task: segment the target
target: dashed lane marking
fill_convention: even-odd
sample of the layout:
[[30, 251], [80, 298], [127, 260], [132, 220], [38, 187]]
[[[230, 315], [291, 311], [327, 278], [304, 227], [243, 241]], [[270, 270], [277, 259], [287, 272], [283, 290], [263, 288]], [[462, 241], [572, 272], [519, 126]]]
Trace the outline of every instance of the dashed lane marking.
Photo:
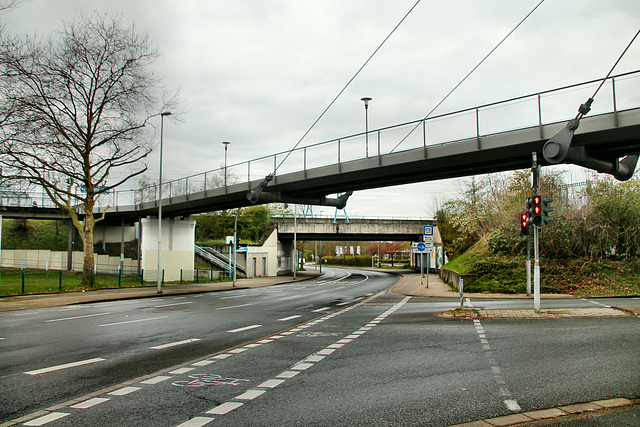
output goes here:
[[242, 406], [245, 403], [239, 402], [226, 402], [213, 408], [206, 412], [206, 414], [219, 415], [223, 415], [228, 413]]
[[100, 398], [96, 397], [74, 405], [70, 406], [70, 408], [77, 409], [87, 409], [110, 400], [111, 399], [105, 398]]
[[157, 317], [142, 319], [126, 321], [117, 322], [104, 324], [99, 325], [100, 327], [111, 326], [127, 324], [132, 323], [136, 323], [150, 321], [157, 320], [169, 317], [167, 316], [160, 316], [158, 317]]
[[227, 331], [229, 333], [236, 333], [245, 331], [262, 327], [262, 325], [258, 324], [254, 324], [256, 325], [251, 325], [235, 329]]
[[23, 424], [25, 426], [41, 426], [50, 422], [57, 420], [66, 416], [71, 415], [68, 413], [52, 412], [44, 416], [34, 419]]
[[137, 387], [129, 386], [108, 393], [108, 395], [117, 396], [122, 396], [127, 395], [141, 389], [141, 387]]
[[58, 322], [63, 321], [74, 320], [84, 318], [96, 317], [100, 316], [109, 315], [112, 313], [106, 312], [104, 313], [100, 313], [85, 315], [76, 316], [64, 318], [55, 319], [51, 319], [44, 322], [46, 323]]
[[191, 339], [190, 339], [174, 342], [156, 346], [150, 347], [150, 349], [159, 350], [177, 346], [186, 344], [199, 341], [202, 340], [197, 338], [193, 338]]
[[202, 427], [208, 424], [215, 419], [211, 417], [196, 417], [183, 423], [177, 426], [178, 427]]
[[302, 317], [301, 315], [293, 315], [291, 316], [278, 319], [278, 321], [287, 321]]
[[94, 363], [100, 362], [106, 360], [103, 358], [92, 358], [94, 359], [89, 359], [81, 361], [75, 362], [59, 365], [54, 366], [31, 371], [24, 372], [25, 374], [30, 375], [37, 375], [70, 368], [81, 366]]
[[161, 308], [175, 306], [190, 304], [194, 303], [190, 301], [188, 302], [184, 302], [167, 304], [161, 305], [153, 306], [153, 308]]
[[232, 306], [218, 308], [215, 310], [224, 310], [238, 308], [249, 306], [253, 305], [250, 303], [246, 303], [248, 304], [243, 304]]

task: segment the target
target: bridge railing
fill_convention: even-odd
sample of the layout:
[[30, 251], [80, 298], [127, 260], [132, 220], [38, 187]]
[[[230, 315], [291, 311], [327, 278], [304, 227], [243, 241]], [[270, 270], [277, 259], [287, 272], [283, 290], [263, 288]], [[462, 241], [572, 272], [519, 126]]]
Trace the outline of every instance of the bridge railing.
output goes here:
[[[382, 156], [397, 152], [449, 143], [469, 138], [485, 136], [525, 128], [538, 127], [542, 130], [543, 125], [570, 120], [577, 114], [577, 108], [591, 96], [603, 80], [598, 79], [479, 106], [373, 130], [304, 146], [291, 151], [285, 151], [196, 174], [163, 183], [162, 198], [166, 199], [226, 187], [233, 184], [246, 183], [263, 178], [275, 171], [275, 175], [304, 171], [328, 165], [340, 165], [346, 162], [369, 158], [378, 158], [380, 163]], [[606, 80], [593, 105], [589, 116], [626, 110], [640, 106], [640, 70], [613, 76]], [[101, 196], [98, 201], [99, 207], [132, 205], [159, 200], [158, 184], [136, 189], [112, 191]]]

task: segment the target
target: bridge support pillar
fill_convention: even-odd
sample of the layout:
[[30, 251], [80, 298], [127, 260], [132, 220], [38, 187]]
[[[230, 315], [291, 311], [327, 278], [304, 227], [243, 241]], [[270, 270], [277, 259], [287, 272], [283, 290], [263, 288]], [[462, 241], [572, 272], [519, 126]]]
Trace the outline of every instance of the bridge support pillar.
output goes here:
[[[162, 256], [162, 269], [164, 273], [164, 281], [179, 281], [181, 270], [183, 274], [190, 275], [194, 270], [195, 222], [191, 219], [178, 220], [170, 219], [162, 219], [162, 240], [161, 244]], [[142, 218], [141, 223], [141, 266], [144, 272], [144, 281], [156, 281], [158, 256], [158, 218]]]

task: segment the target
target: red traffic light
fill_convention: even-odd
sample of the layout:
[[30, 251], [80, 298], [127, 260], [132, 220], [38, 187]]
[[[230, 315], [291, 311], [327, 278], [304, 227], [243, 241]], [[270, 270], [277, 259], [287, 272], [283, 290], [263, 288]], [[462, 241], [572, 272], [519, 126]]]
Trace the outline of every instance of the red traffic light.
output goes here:
[[524, 213], [520, 215], [521, 219], [521, 226], [523, 227], [527, 227], [528, 225], [528, 214]]

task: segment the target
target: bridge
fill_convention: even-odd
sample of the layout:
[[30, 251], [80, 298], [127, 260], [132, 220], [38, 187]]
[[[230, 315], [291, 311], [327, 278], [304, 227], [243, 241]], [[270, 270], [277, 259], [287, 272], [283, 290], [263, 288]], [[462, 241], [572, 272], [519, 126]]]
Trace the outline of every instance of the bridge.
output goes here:
[[[587, 99], [603, 81], [595, 80], [484, 105], [344, 137], [252, 160], [165, 183], [162, 189], [163, 216], [168, 218], [185, 217], [197, 213], [243, 207], [258, 203], [281, 202], [344, 207], [350, 192], [382, 187], [528, 168], [535, 152], [541, 165], [570, 161], [616, 175], [620, 179], [629, 178], [633, 173], [637, 159], [630, 155], [640, 153], [640, 99], [634, 95], [640, 86], [640, 70], [611, 77], [603, 83], [611, 89], [597, 99], [591, 114], [582, 118], [577, 128], [568, 126], [581, 102]], [[114, 191], [102, 199], [96, 213], [101, 213], [110, 206], [105, 224], [143, 223], [143, 242], [153, 242], [156, 238], [152, 216], [157, 215], [159, 194], [157, 186], [148, 188]], [[564, 137], [563, 143], [570, 142], [571, 155], [565, 157], [560, 143], [547, 150], [544, 145], [557, 134]], [[221, 175], [235, 177], [221, 186], [211, 186], [212, 177]], [[0, 195], [4, 209], [11, 211], [10, 200]], [[154, 244], [143, 244], [143, 248], [152, 254]], [[180, 226], [175, 229], [192, 232], [193, 226]], [[184, 240], [184, 236], [170, 235], [170, 240]], [[336, 193], [346, 193], [338, 198], [326, 197]], [[40, 196], [25, 197], [27, 204]], [[549, 161], [542, 155], [543, 151], [553, 158]], [[189, 246], [188, 238], [182, 246]], [[48, 202], [42, 196], [42, 205]]]

